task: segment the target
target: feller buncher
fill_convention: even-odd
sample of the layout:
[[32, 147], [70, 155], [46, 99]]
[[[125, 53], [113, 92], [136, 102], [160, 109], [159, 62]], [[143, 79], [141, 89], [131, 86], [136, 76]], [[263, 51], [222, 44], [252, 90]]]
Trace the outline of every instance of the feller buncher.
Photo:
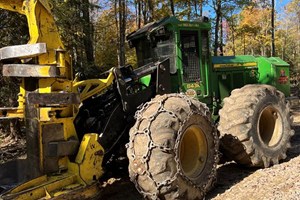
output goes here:
[[290, 97], [289, 72], [289, 64], [276, 57], [231, 56], [223, 57], [210, 57], [209, 40], [210, 23], [205, 17], [193, 22], [180, 21], [174, 17], [168, 17], [150, 24], [128, 35], [127, 39], [131, 47], [136, 49], [138, 68], [134, 69], [129, 65], [111, 69], [104, 79], [96, 79], [80, 80], [77, 76], [73, 79], [71, 59], [62, 42], [47, 0], [0, 0], [0, 8], [23, 14], [27, 17], [30, 36], [30, 41], [25, 45], [11, 46], [0, 49], [0, 60], [3, 65], [3, 76], [20, 77], [21, 82], [17, 108], [1, 108], [0, 115], [1, 119], [18, 118], [24, 120], [26, 126], [27, 158], [9, 162], [0, 166], [1, 199], [87, 199], [96, 198], [100, 191], [98, 180], [111, 163], [127, 151], [129, 163], [129, 175], [139, 192], [147, 199], [200, 199], [212, 187], [216, 179], [216, 170], [219, 159], [219, 142], [222, 154], [242, 165], [256, 167], [268, 167], [279, 162], [285, 158], [290, 138], [294, 132], [291, 128], [290, 108], [285, 97]]

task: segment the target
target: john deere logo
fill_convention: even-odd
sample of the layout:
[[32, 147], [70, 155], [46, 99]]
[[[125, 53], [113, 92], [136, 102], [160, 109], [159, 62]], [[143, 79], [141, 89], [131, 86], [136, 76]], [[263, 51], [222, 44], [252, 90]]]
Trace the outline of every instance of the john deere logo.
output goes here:
[[193, 89], [189, 89], [186, 91], [186, 95], [193, 98], [196, 97], [197, 94], [195, 90]]

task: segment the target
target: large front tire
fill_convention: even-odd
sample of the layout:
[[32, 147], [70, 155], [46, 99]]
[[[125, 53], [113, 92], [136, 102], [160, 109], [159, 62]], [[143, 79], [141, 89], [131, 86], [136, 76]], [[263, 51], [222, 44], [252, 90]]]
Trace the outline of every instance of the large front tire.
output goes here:
[[290, 116], [290, 111], [289, 106], [285, 99], [284, 94], [273, 87], [268, 85], [247, 85], [240, 89], [233, 90], [231, 96], [224, 99], [224, 107], [219, 111], [220, 119], [218, 129], [221, 135], [221, 146], [227, 158], [230, 158], [243, 165], [261, 167], [268, 167], [273, 164], [277, 164], [281, 160], [285, 158], [287, 149], [290, 145], [289, 141], [294, 132], [291, 128], [292, 119]]
[[180, 94], [167, 94], [169, 95], [158, 96], [143, 106], [136, 114], [137, 121], [130, 131], [130, 140], [128, 146], [127, 154], [129, 159], [129, 174], [131, 179], [135, 184], [140, 193], [149, 199], [198, 199], [203, 198], [205, 194], [211, 187], [216, 177], [216, 169], [218, 161], [218, 136], [215, 128], [211, 120], [209, 110], [204, 104]]

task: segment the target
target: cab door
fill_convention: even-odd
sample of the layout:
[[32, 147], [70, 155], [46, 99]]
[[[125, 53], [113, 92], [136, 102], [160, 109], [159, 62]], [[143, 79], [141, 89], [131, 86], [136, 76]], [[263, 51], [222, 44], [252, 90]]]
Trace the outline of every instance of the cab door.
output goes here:
[[180, 31], [181, 47], [182, 58], [183, 80], [184, 83], [190, 83], [199, 82], [200, 80], [200, 74], [199, 53], [199, 46], [198, 35], [198, 31]]

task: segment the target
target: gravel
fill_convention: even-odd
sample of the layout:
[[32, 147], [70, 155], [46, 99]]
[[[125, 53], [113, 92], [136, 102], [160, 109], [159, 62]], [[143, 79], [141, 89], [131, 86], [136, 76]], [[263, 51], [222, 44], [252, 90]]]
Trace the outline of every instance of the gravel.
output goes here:
[[206, 199], [221, 200], [241, 199], [248, 200], [281, 200], [285, 199], [292, 200], [300, 200], [300, 111], [293, 111], [294, 119], [294, 124], [293, 129], [295, 130], [295, 134], [291, 139], [291, 147], [287, 153], [287, 158], [279, 164], [265, 169], [259, 169], [243, 168], [234, 163], [225, 163], [224, 165], [220, 165], [218, 169], [218, 181], [216, 187], [207, 195]]
[[222, 193], [216, 193], [218, 189], [217, 187], [216, 190], [211, 193], [217, 196], [211, 197], [207, 199], [219, 200], [234, 199], [263, 200], [276, 199], [280, 200], [285, 199], [293, 200], [300, 199], [300, 155], [288, 161], [272, 167], [265, 169], [261, 169], [257, 170], [250, 175], [244, 178], [231, 186], [226, 190]]

